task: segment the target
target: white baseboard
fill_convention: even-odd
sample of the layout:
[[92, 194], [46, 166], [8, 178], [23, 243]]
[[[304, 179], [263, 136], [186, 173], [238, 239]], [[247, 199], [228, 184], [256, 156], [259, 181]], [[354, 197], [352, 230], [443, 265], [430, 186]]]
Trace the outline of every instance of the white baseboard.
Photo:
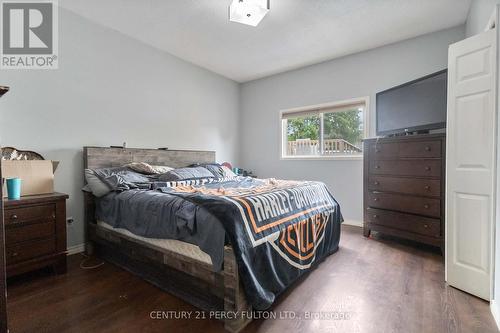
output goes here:
[[495, 300], [491, 300], [490, 305], [490, 309], [498, 328], [500, 331], [500, 309], [499, 305]]
[[363, 226], [363, 222], [362, 221], [347, 219], [345, 219], [343, 223], [344, 224], [348, 225], [361, 227]]
[[76, 246], [71, 246], [67, 248], [67, 255], [72, 255], [84, 252], [85, 250], [85, 245], [83, 242], [82, 244], [74, 245]]

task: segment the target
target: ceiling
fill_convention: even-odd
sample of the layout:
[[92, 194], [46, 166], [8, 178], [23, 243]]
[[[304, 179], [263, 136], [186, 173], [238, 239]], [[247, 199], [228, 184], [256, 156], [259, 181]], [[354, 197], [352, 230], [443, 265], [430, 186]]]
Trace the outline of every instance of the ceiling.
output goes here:
[[343, 56], [462, 24], [466, 21], [471, 0], [270, 0], [271, 10], [256, 28], [228, 21], [228, 6], [232, 0], [65, 0], [59, 2], [60, 6], [107, 27], [111, 28], [171, 54], [239, 82], [243, 82]]

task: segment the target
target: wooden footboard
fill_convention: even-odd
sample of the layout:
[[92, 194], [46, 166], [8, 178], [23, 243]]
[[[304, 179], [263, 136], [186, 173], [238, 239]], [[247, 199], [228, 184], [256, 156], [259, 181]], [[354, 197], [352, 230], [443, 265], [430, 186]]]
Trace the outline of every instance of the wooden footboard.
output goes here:
[[219, 272], [214, 272], [211, 264], [206, 263], [166, 249], [156, 248], [110, 229], [99, 226], [96, 222], [94, 198], [91, 194], [85, 193], [85, 211], [87, 238], [87, 251], [125, 269], [139, 276], [162, 289], [205, 311], [225, 311], [232, 314], [231, 319], [224, 320], [226, 330], [233, 332], [239, 332], [251, 321], [246, 314], [252, 310], [246, 300], [239, 276], [236, 260], [232, 247], [226, 246], [224, 250], [224, 259], [223, 270]]
[[252, 311], [251, 307], [247, 302], [239, 277], [238, 269], [233, 249], [229, 246], [226, 246], [224, 252], [224, 266], [223, 270], [224, 278], [224, 310], [227, 313], [236, 313], [236, 318], [232, 320], [225, 320], [225, 329], [231, 332], [238, 332], [244, 328], [251, 320], [251, 316], [244, 314]]

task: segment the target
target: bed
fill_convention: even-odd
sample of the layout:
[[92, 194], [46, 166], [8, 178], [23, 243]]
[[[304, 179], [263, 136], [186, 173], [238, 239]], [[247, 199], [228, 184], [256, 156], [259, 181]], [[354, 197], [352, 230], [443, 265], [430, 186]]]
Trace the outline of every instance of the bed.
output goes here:
[[[238, 177], [193, 185], [162, 185], [148, 191], [140, 189], [111, 195], [104, 200], [96, 200], [92, 194], [84, 192], [87, 247], [88, 251], [137, 275], [166, 291], [185, 300], [204, 311], [223, 311], [231, 316], [222, 316], [228, 331], [237, 332], [243, 329], [251, 319], [250, 311], [267, 309], [279, 294], [301, 276], [317, 265], [322, 259], [338, 250], [342, 217], [338, 204], [322, 183], [263, 180]], [[146, 217], [154, 209], [142, 207], [145, 196], [153, 196], [158, 199], [169, 198], [185, 204], [204, 214], [195, 216], [198, 226], [192, 234], [203, 233], [204, 237], [188, 238], [182, 240], [146, 237], [119, 220], [110, 221], [112, 215], [104, 213], [132, 205], [143, 210], [139, 217]], [[143, 162], [180, 168], [196, 163], [215, 163], [215, 151], [195, 151], [88, 147], [84, 147], [84, 168], [93, 169], [123, 166], [131, 162]], [[148, 219], [134, 223], [134, 217], [129, 224], [141, 226], [148, 223]], [[126, 210], [121, 216], [126, 221], [134, 210]], [[212, 236], [206, 232], [212, 232], [217, 241], [210, 241]], [[208, 221], [208, 216], [215, 217], [215, 221]], [[209, 226], [204, 232], [201, 227], [205, 224]], [[219, 226], [225, 236], [220, 238]]]

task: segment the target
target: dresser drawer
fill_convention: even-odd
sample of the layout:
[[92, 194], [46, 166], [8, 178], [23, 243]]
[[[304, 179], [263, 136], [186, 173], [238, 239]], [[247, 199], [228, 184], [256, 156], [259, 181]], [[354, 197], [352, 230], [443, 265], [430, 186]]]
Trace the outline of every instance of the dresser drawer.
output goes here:
[[13, 224], [6, 226], [5, 231], [5, 237], [6, 245], [10, 246], [16, 243], [37, 239], [53, 237], [55, 236], [55, 220], [45, 222], [26, 224]]
[[370, 154], [372, 159], [386, 159], [409, 158], [442, 158], [441, 141], [414, 141], [412, 142], [393, 142], [383, 143], [375, 142], [370, 147]]
[[394, 177], [378, 176], [369, 176], [368, 189], [373, 191], [390, 192], [402, 193], [415, 195], [439, 197], [441, 193], [441, 180], [427, 179], [403, 178]]
[[9, 265], [28, 260], [36, 258], [41, 256], [55, 253], [56, 249], [56, 243], [54, 238], [49, 239], [32, 241], [20, 243], [10, 246], [6, 248], [6, 259], [7, 265]]
[[370, 155], [372, 159], [397, 158], [398, 158], [399, 152], [399, 144], [397, 143], [375, 143], [370, 146]]
[[432, 237], [440, 237], [441, 233], [440, 228], [440, 220], [436, 219], [417, 216], [414, 215], [382, 210], [378, 209], [368, 208], [366, 214], [366, 221], [370, 224], [374, 224], [388, 227]]
[[6, 225], [26, 224], [43, 222], [46, 221], [54, 221], [56, 216], [55, 211], [55, 204], [46, 204], [48, 205], [28, 206], [30, 207], [14, 208], [6, 209], [4, 215]]
[[441, 160], [437, 159], [423, 159], [421, 160], [371, 160], [369, 166], [369, 173], [377, 175], [386, 175], [430, 177], [441, 177]]
[[399, 142], [399, 157], [404, 158], [409, 158], [413, 157], [418, 158], [439, 158], [442, 156], [441, 147], [441, 141], [419, 141], [415, 142]]
[[441, 203], [440, 199], [427, 198], [421, 197], [398, 194], [393, 194], [377, 192], [370, 192], [368, 194], [368, 201], [367, 206], [374, 208], [387, 209], [396, 211], [416, 214], [440, 218], [441, 212]]

